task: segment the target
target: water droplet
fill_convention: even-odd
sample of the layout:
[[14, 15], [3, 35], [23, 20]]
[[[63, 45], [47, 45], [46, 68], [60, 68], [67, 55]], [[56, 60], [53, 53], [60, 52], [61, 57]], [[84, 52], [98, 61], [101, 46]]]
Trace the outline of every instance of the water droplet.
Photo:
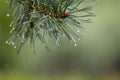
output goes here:
[[16, 35], [19, 36], [19, 34]]
[[15, 30], [15, 28], [12, 28], [12, 30]]
[[12, 43], [9, 42], [8, 44], [10, 45]]
[[12, 46], [13, 45], [16, 43], [12, 42]]
[[26, 40], [27, 39], [24, 39], [20, 42], [24, 43]]
[[77, 40], [82, 40], [80, 38]]
[[62, 33], [62, 36], [65, 37], [65, 35], [66, 34]]
[[10, 23], [10, 28], [12, 26]]
[[22, 34], [22, 38], [24, 39], [24, 34]]
[[77, 46], [77, 43], [73, 44], [76, 46]]
[[58, 41], [57, 46], [60, 46], [60, 43]]
[[9, 15], [11, 14], [7, 13], [7, 17], [11, 16]]
[[11, 30], [10, 32], [11, 34], [13, 30]]
[[24, 43], [24, 40], [20, 41], [23, 43]]
[[68, 8], [71, 9], [73, 8], [69, 6]]
[[86, 29], [83, 31], [88, 32], [88, 30]]
[[9, 3], [9, 1], [7, 0], [6, 3]]
[[78, 28], [77, 32], [79, 33], [80, 31]]
[[4, 42], [7, 44], [8, 42], [9, 41]]
[[14, 48], [17, 48], [15, 45]]

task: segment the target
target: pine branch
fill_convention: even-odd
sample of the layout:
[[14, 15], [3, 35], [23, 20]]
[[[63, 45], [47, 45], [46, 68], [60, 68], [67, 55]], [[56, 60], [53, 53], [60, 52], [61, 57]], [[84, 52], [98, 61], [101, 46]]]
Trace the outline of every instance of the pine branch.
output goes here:
[[[79, 40], [80, 36], [73, 30], [71, 29], [75, 28], [79, 29], [77, 30], [84, 29], [80, 24], [81, 24], [81, 21], [87, 23], [90, 21], [88, 20], [82, 20], [83, 17], [87, 17], [94, 16], [94, 14], [90, 12], [93, 6], [88, 6], [84, 8], [80, 9], [80, 5], [86, 1], [84, 0], [9, 0], [9, 6], [13, 11], [13, 20], [10, 25], [12, 28], [11, 32], [12, 34], [11, 38], [5, 42], [14, 46], [19, 42], [17, 41], [21, 41], [21, 45], [18, 50], [18, 54], [20, 50], [25, 42], [29, 39], [30, 39], [31, 45], [35, 46], [35, 41], [38, 37], [44, 46], [50, 51], [48, 47], [46, 42], [45, 37], [47, 37], [47, 35], [52, 38], [56, 40], [55, 42], [57, 46], [58, 45], [60, 44], [59, 37], [60, 33], [62, 36], [63, 34], [67, 36], [67, 38], [73, 42], [76, 46], [76, 38], [78, 38]], [[74, 15], [77, 13], [81, 13], [82, 12], [87, 13], [86, 15], [78, 16]], [[43, 30], [44, 32], [44, 34], [43, 35]], [[17, 39], [20, 38], [19, 40]]]

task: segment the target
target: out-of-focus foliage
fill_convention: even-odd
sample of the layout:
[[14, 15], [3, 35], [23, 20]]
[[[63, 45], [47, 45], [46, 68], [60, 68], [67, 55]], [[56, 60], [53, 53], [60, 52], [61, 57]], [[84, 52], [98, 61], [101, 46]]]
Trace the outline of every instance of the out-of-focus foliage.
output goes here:
[[[120, 5], [120, 0], [102, 0], [98, 2], [95, 2], [95, 6], [93, 10], [93, 12], [95, 12], [97, 16], [93, 19], [93, 24], [84, 25], [88, 30], [89, 31], [85, 33], [83, 32], [80, 33], [84, 36], [82, 41], [81, 39], [76, 47], [72, 46], [71, 45], [69, 41], [64, 38], [63, 38], [62, 42], [62, 46], [56, 47], [54, 45], [50, 45], [53, 43], [48, 42], [55, 53], [51, 54], [47, 53], [45, 49], [40, 45], [39, 46], [39, 41], [36, 45], [36, 54], [31, 53], [33, 51], [28, 48], [29, 44], [29, 42], [24, 46], [22, 50], [20, 55], [16, 55], [16, 49], [14, 49], [10, 46], [5, 44], [5, 42], [10, 35], [9, 32], [10, 30], [9, 25], [11, 18], [11, 14], [10, 17], [6, 17], [7, 12], [8, 8], [7, 4], [4, 0], [0, 0], [0, 4], [4, 4], [0, 6], [0, 17], [0, 65], [1, 69], [0, 78], [2, 80], [14, 80], [12, 79], [21, 80], [28, 80], [32, 79], [37, 80], [41, 79], [46, 80], [50, 80], [50, 79], [54, 80], [58, 79], [59, 80], [91, 80], [88, 78], [97, 78], [94, 80], [119, 80], [119, 73], [118, 75], [120, 68], [120, 42], [119, 44], [120, 38], [120, 21], [119, 23], [120, 13], [119, 9]], [[48, 39], [48, 41], [50, 40], [52, 39]]]

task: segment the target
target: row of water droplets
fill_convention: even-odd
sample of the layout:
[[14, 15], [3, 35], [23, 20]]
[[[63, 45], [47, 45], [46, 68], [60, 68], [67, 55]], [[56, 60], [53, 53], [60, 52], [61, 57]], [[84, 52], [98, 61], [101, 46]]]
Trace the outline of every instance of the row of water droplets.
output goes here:
[[[80, 30], [80, 28], [77, 28], [76, 32], [77, 30], [77, 34], [78, 33], [82, 32]], [[84, 32], [88, 32], [88, 30], [84, 28], [83, 29]], [[74, 42], [74, 46], [77, 46], [77, 42]], [[79, 37], [78, 40], [81, 40], [81, 37]]]
[[[77, 42], [76, 39], [73, 39], [74, 46], [77, 46]], [[76, 32], [79, 33], [81, 32], [81, 29], [79, 28], [77, 28]], [[84, 32], [88, 32], [88, 30], [84, 28], [83, 29]], [[67, 35], [64, 33], [62, 33], [62, 36], [65, 37]], [[80, 36], [79, 35], [78, 40], [81, 40], [82, 37]]]
[[[4, 43], [14, 46], [14, 48], [16, 48], [15, 44], [14, 39], [12, 41], [12, 37]], [[77, 43], [75, 39], [74, 42], [74, 46], [77, 46]], [[12, 31], [16, 28], [11, 28], [13, 29], [9, 32], [12, 33]], [[78, 29], [77, 31], [79, 34], [80, 30], [80, 29]], [[62, 36], [64, 37], [65, 35], [63, 32]], [[10, 24], [10, 28], [12, 25], [13, 24]], [[82, 40], [80, 38], [77, 40]], [[10, 16], [8, 13], [7, 16]], [[22, 40], [23, 43], [25, 40]], [[86, 28], [85, 31], [87, 32]], [[19, 36], [18, 34], [17, 36]], [[23, 39], [23, 36], [22, 37]]]
[[[5, 15], [8, 17], [11, 15], [8, 13]], [[6, 3], [9, 3], [9, 0], [6, 0]]]
[[[8, 39], [5, 43], [11, 45], [15, 48], [17, 48], [15, 44], [16, 44], [15, 39], [16, 38], [14, 34], [12, 37]], [[8, 17], [10, 17], [10, 13], [9, 12], [5, 15]], [[5, 2], [9, 4], [9, 0], [5, 0], [7, 1]], [[10, 32], [11, 34], [14, 29], [13, 27], [11, 31]], [[12, 27], [11, 23], [10, 26], [11, 27]]]
[[22, 38], [23, 39], [19, 38], [18, 39], [19, 35], [15, 34], [13, 34], [12, 37], [11, 37], [4, 43], [11, 45], [15, 48], [17, 48], [16, 45], [20, 39], [22, 44], [25, 43], [26, 40], [23, 33]]
[[[5, 43], [11, 45], [15, 48], [16, 48], [15, 43], [12, 38], [12, 37], [5, 42]], [[9, 17], [10, 17], [10, 13], [7, 13], [6, 16]], [[8, 2], [10, 1], [6, 0], [6, 3], [10, 3]], [[12, 26], [11, 24], [10, 27]], [[10, 31], [10, 33], [11, 33], [11, 32]]]
[[15, 48], [18, 48], [14, 45], [16, 44], [12, 41], [8, 40], [4, 43], [11, 45]]

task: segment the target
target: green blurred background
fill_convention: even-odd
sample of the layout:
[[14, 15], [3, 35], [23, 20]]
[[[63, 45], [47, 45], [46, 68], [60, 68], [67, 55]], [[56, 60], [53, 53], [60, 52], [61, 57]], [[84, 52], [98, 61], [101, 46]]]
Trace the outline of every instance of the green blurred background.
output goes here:
[[94, 7], [92, 12], [94, 12], [97, 16], [93, 18], [92, 19], [93, 23], [91, 24], [84, 24], [88, 30], [88, 32], [81, 32], [83, 39], [79, 41], [77, 46], [73, 46], [75, 45], [69, 43], [69, 41], [64, 38], [63, 37], [62, 43], [63, 44], [58, 47], [49, 42], [50, 47], [52, 48], [53, 54], [48, 53], [44, 47], [42, 46], [40, 42], [37, 42], [36, 49], [36, 54], [33, 53], [31, 48], [28, 46], [30, 46], [29, 42], [24, 45], [19, 55], [16, 54], [17, 49], [15, 49], [11, 46], [4, 43], [9, 38], [11, 34], [9, 33], [11, 28], [10, 29], [9, 25], [11, 21], [11, 14], [10, 17], [5, 16], [8, 12], [8, 5], [5, 0], [0, 0], [0, 80], [120, 80], [119, 74], [120, 72], [120, 42], [119, 44], [120, 38], [120, 0], [101, 0], [97, 2], [94, 2]]

